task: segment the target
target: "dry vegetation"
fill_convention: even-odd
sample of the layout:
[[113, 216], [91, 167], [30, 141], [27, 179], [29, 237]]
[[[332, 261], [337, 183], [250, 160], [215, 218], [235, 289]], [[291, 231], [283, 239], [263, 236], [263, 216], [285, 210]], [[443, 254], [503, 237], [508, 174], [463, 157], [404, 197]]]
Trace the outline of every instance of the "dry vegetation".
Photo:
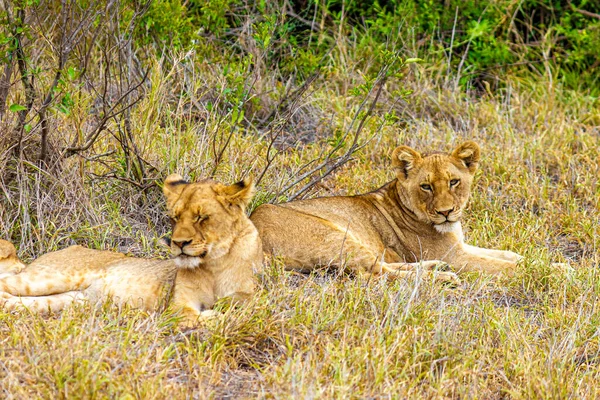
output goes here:
[[[281, 264], [269, 265], [255, 298], [243, 309], [226, 309], [224, 317], [191, 330], [177, 329], [176, 316], [88, 305], [74, 308], [50, 318], [0, 311], [0, 396], [4, 398], [389, 398], [600, 398], [600, 111], [597, 98], [564, 89], [551, 76], [506, 76], [503, 89], [493, 93], [464, 91], [442, 66], [424, 63], [407, 67], [405, 78], [388, 78], [369, 117], [365, 112], [376, 97], [379, 85], [357, 95], [352, 89], [365, 82], [352, 41], [340, 41], [331, 52], [328, 70], [304, 87], [289, 87], [279, 71], [259, 61], [239, 70], [234, 81], [249, 89], [243, 102], [246, 115], [239, 119], [223, 100], [232, 84], [227, 59], [200, 60], [189, 54], [170, 54], [149, 64], [149, 74], [135, 106], [111, 121], [91, 148], [42, 168], [35, 158], [13, 154], [14, 147], [0, 148], [0, 238], [12, 240], [25, 261], [74, 243], [148, 256], [167, 256], [157, 243], [168, 231], [161, 194], [154, 181], [176, 171], [193, 179], [211, 175], [227, 183], [245, 176], [261, 177], [254, 204], [288, 199], [314, 178], [316, 183], [303, 196], [354, 194], [374, 189], [392, 178], [389, 157], [394, 147], [403, 143], [419, 149], [451, 150], [461, 140], [474, 139], [481, 145], [483, 160], [464, 225], [469, 243], [492, 248], [509, 249], [526, 257], [515, 277], [494, 280], [474, 274], [466, 276], [455, 290], [418, 279], [388, 283], [323, 273], [307, 276], [283, 271]], [[94, 123], [97, 92], [81, 89], [70, 112], [51, 114], [52, 149], [62, 149]], [[322, 178], [329, 165], [284, 191], [293, 182], [315, 165], [348, 133], [338, 156], [348, 149], [362, 120], [357, 149], [348, 162]], [[0, 134], [10, 137], [18, 117], [7, 112], [0, 125]], [[22, 151], [37, 155], [34, 125]], [[135, 138], [130, 155], [124, 151], [121, 128]], [[15, 82], [8, 104], [22, 102], [20, 82]], [[131, 173], [136, 165], [144, 165], [144, 176]], [[402, 99], [396, 95], [398, 89], [413, 91]], [[552, 262], [568, 263], [569, 267], [555, 267]], [[239, 42], [250, 47], [250, 36]], [[255, 48], [255, 59], [265, 56]]]

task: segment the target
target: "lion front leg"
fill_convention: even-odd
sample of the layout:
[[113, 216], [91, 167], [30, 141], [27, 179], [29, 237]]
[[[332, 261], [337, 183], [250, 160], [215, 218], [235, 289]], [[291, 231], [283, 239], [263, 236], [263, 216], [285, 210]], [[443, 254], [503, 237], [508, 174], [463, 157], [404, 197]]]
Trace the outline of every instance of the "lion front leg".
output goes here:
[[501, 250], [488, 249], [464, 244], [463, 247], [465, 251], [469, 253], [477, 256], [481, 256], [494, 258], [508, 261], [516, 263], [520, 262], [524, 258], [520, 255], [511, 251]]
[[460, 284], [460, 280], [456, 273], [449, 271], [450, 267], [446, 262], [438, 260], [427, 260], [414, 263], [387, 263], [383, 262], [379, 263], [380, 273], [385, 273], [387, 277], [391, 279], [413, 277], [420, 269], [422, 270], [421, 275], [424, 279], [438, 281], [458, 285]]
[[512, 275], [517, 266], [517, 262], [488, 256], [469, 253], [462, 251], [457, 251], [445, 258], [456, 270], [461, 271], [469, 272], [473, 271], [478, 272], [482, 272], [494, 275], [501, 274]]

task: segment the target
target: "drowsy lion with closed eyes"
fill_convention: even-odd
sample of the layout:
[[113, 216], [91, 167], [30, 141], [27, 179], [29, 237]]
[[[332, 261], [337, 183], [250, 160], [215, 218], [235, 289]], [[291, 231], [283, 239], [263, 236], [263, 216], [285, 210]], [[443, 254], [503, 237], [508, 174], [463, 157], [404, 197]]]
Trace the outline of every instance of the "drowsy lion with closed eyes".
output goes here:
[[480, 160], [480, 149], [476, 143], [469, 141], [460, 145], [450, 153], [422, 154], [405, 145], [393, 150], [392, 164], [397, 178], [371, 193], [352, 196], [328, 197], [297, 201], [276, 205], [261, 205], [250, 217], [258, 230], [266, 252], [282, 257], [287, 268], [307, 271], [321, 266], [342, 265], [358, 274], [385, 274], [390, 277], [412, 275], [418, 266], [424, 269], [424, 276], [447, 281], [457, 281], [456, 273], [436, 270], [448, 263], [458, 271], [479, 271], [491, 274], [512, 273], [520, 257], [514, 252], [479, 248], [464, 243], [460, 219], [469, 197], [474, 175]]
[[26, 307], [37, 312], [58, 311], [74, 301], [103, 301], [110, 296], [116, 304], [127, 304], [147, 310], [155, 310], [164, 304], [183, 314], [183, 324], [194, 324], [199, 317], [212, 315], [210, 309], [219, 298], [229, 298], [235, 302], [246, 301], [255, 291], [254, 272], [262, 269], [263, 255], [257, 231], [246, 215], [245, 209], [254, 192], [254, 186], [247, 180], [229, 186], [210, 180], [188, 183], [178, 175], [171, 175], [165, 180], [163, 189], [173, 229], [170, 245], [173, 258], [168, 260], [129, 257], [121, 253], [88, 249], [81, 246], [72, 246], [65, 249], [45, 254], [26, 266], [17, 258], [14, 245], [0, 239], [0, 306], [10, 309]]

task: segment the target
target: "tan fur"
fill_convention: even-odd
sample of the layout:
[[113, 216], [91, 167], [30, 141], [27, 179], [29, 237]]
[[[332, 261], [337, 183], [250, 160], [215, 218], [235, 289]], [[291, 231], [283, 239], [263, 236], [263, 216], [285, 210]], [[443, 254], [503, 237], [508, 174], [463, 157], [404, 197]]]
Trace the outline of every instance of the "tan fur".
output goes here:
[[[227, 186], [209, 180], [191, 184], [185, 183], [179, 175], [171, 175], [165, 180], [164, 191], [173, 228], [170, 246], [179, 270], [173, 302], [179, 303], [190, 297], [197, 298], [200, 302], [200, 309], [211, 307], [217, 299], [227, 297], [236, 302], [244, 301], [251, 296], [255, 289], [254, 273], [262, 271], [263, 255], [261, 242], [256, 229], [245, 214], [245, 209], [254, 193], [254, 185], [248, 181], [243, 181]], [[197, 314], [198, 309], [186, 305], [183, 309], [184, 314], [192, 318]]]
[[[120, 253], [92, 250], [77, 245], [41, 256], [21, 271], [23, 265], [18, 259], [13, 245], [0, 239], [0, 273], [4, 273], [0, 279], [0, 298], [8, 309], [26, 307], [37, 312], [56, 311], [75, 301], [101, 301], [109, 297], [119, 304], [129, 304], [147, 310], [156, 310], [170, 301], [171, 307], [182, 312], [186, 324], [194, 323], [199, 316], [210, 314], [209, 310], [219, 298], [230, 297], [235, 301], [246, 300], [254, 291], [253, 271], [262, 267], [262, 251], [257, 231], [247, 217], [244, 210], [253, 193], [253, 186], [249, 181], [227, 186], [211, 181], [189, 184], [174, 174], [165, 181], [164, 189], [169, 213], [173, 220], [172, 260], [162, 260], [128, 257]], [[200, 212], [205, 218], [201, 221], [196, 220]], [[175, 241], [187, 242], [179, 248]]]
[[14, 245], [11, 243], [0, 239], [0, 278], [12, 275], [21, 272], [25, 265], [18, 259]]
[[410, 275], [419, 266], [425, 270], [424, 275], [455, 282], [458, 278], [453, 272], [433, 272], [434, 267], [449, 263], [459, 271], [481, 271], [492, 274], [512, 271], [521, 257], [513, 252], [478, 248], [464, 243], [460, 219], [469, 197], [472, 182], [480, 157], [479, 146], [473, 142], [466, 142], [449, 154], [438, 153], [426, 156], [402, 145], [393, 151], [392, 164], [396, 172], [396, 179], [370, 193], [359, 195], [321, 198], [291, 202], [278, 205], [262, 205], [255, 210], [251, 217], [259, 232], [266, 252], [283, 258], [284, 263], [291, 269], [308, 270], [321, 266], [342, 265], [356, 273], [379, 274], [395, 277]]

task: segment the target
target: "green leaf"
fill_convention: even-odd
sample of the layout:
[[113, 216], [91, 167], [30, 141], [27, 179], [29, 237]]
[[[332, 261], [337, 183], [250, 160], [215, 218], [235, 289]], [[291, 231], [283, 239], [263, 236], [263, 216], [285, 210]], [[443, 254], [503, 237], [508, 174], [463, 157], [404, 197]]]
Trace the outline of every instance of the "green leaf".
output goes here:
[[69, 67], [67, 71], [67, 75], [68, 77], [71, 81], [76, 79], [78, 75], [78, 71], [77, 68], [71, 67]]
[[411, 63], [415, 63], [423, 61], [423, 59], [419, 58], [409, 58], [405, 60], [404, 63], [407, 64]]
[[26, 110], [28, 109], [24, 106], [17, 104], [13, 104], [9, 106], [9, 110], [12, 112], [16, 112]]

